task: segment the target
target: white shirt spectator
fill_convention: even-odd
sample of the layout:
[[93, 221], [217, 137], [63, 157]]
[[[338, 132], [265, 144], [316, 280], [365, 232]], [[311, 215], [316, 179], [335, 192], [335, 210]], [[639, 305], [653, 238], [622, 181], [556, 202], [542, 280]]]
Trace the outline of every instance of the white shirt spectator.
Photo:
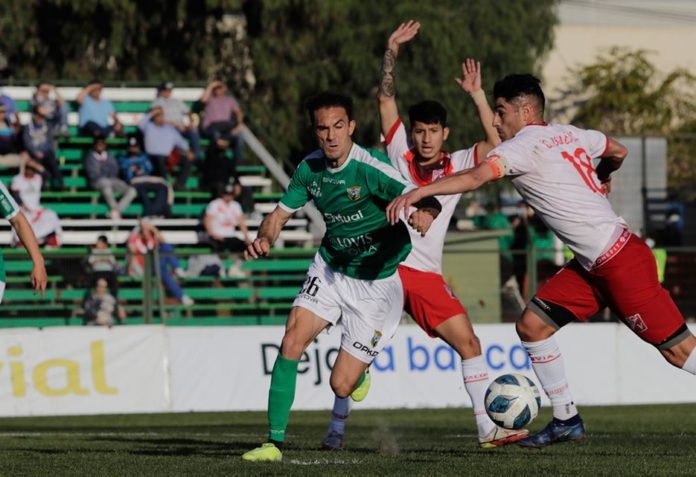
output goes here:
[[206, 214], [212, 218], [209, 234], [217, 236], [227, 238], [235, 236], [236, 229], [239, 224], [241, 218], [243, 218], [243, 212], [239, 203], [233, 200], [228, 203], [220, 197], [210, 202], [206, 209]]

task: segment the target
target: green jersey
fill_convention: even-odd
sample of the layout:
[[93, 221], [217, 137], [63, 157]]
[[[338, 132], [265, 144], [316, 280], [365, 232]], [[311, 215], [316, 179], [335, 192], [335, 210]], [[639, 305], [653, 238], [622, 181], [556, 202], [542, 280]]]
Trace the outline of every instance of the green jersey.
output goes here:
[[[14, 217], [19, 211], [19, 207], [3, 183], [0, 181], [0, 217], [8, 220]], [[5, 283], [6, 279], [5, 268], [2, 253], [0, 250], [0, 281]]]
[[291, 180], [287, 191], [278, 206], [292, 214], [312, 199], [323, 216], [327, 229], [319, 250], [320, 254], [332, 269], [353, 278], [370, 280], [384, 278], [392, 275], [411, 250], [411, 243], [407, 227], [402, 221], [392, 227], [387, 221], [385, 210], [390, 201], [401, 194], [409, 184], [398, 171], [389, 165], [383, 154], [353, 144], [347, 160], [338, 168], [333, 169], [328, 166], [323, 152], [319, 150], [309, 155], [300, 163]]

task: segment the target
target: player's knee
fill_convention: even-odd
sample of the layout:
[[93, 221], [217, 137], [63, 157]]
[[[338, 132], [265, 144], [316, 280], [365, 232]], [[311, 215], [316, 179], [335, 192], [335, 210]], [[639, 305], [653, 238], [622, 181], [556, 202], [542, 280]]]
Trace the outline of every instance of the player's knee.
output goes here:
[[556, 330], [545, 323], [537, 316], [528, 310], [527, 309], [517, 321], [515, 325], [517, 333], [521, 341], [528, 342], [532, 342], [541, 341], [548, 338], [555, 333]]
[[462, 359], [469, 359], [481, 355], [481, 346], [479, 338], [476, 335], [472, 334], [465, 337], [458, 342], [454, 347]]
[[334, 376], [332, 376], [330, 382], [331, 387], [335, 395], [341, 398], [345, 398], [349, 396], [353, 391], [356, 383], [352, 383], [348, 382], [345, 378]]
[[281, 348], [281, 352], [282, 356], [288, 359], [300, 359], [305, 348], [304, 340], [300, 339], [294, 331], [288, 330], [284, 336], [282, 341]]

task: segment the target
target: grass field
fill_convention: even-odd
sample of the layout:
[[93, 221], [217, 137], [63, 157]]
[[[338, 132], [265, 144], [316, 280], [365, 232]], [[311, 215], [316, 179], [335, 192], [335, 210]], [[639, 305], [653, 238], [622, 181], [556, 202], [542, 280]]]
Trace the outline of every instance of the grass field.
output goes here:
[[[672, 405], [668, 406], [586, 407], [582, 409], [590, 437], [581, 443], [556, 445], [542, 450], [528, 450], [514, 446], [486, 451], [477, 447], [473, 420], [468, 409], [369, 411], [354, 411], [348, 424], [345, 452], [324, 452], [317, 450], [326, 429], [328, 412], [296, 412], [291, 417], [287, 449], [282, 463], [258, 464], [241, 462], [240, 455], [263, 440], [265, 432], [265, 413], [215, 413], [0, 419], [0, 476], [17, 476], [206, 476], [267, 475], [272, 476], [319, 475], [342, 476], [400, 476], [561, 475], [696, 475], [696, 405]], [[550, 416], [546, 410], [532, 425], [531, 430], [540, 430]]]

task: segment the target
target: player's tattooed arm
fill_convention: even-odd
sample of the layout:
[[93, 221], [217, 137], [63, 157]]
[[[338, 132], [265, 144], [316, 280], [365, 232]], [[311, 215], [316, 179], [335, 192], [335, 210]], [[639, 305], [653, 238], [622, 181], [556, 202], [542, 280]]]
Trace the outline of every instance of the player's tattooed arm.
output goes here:
[[398, 110], [395, 96], [396, 92], [395, 81], [395, 73], [396, 59], [398, 55], [400, 46], [411, 40], [417, 33], [421, 25], [417, 22], [412, 20], [400, 25], [390, 36], [387, 43], [387, 48], [384, 54], [378, 91], [379, 106], [382, 132], [384, 137], [388, 137], [390, 131], [398, 119]]
[[379, 90], [380, 96], [389, 97], [395, 97], [394, 73], [394, 69], [396, 61], [396, 54], [393, 50], [388, 48], [385, 52], [383, 60], [380, 85]]

